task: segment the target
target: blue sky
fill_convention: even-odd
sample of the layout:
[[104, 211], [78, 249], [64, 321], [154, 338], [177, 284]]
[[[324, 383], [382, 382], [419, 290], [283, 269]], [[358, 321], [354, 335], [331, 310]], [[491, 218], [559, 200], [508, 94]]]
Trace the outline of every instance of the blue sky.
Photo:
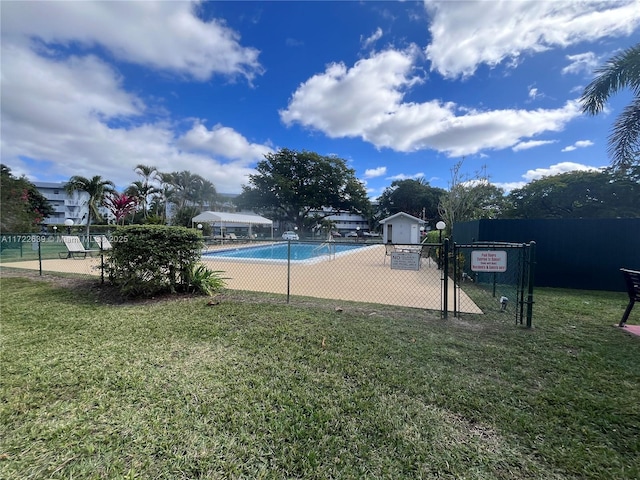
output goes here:
[[137, 164], [155, 165], [161, 172], [189, 170], [212, 181], [220, 193], [238, 193], [263, 155], [284, 147], [344, 158], [374, 199], [396, 179], [423, 177], [434, 187], [448, 188], [452, 167], [459, 161], [467, 177], [484, 170], [492, 182], [510, 191], [546, 174], [608, 166], [607, 137], [613, 120], [632, 96], [628, 91], [613, 97], [604, 114], [594, 117], [583, 116], [577, 100], [596, 68], [612, 55], [640, 42], [640, 1], [575, 2], [571, 1], [443, 1], [439, 2], [333, 1], [138, 2], [5, 1], [1, 2], [1, 162], [34, 181], [67, 181], [71, 175], [100, 175], [122, 188], [139, 179], [133, 171]]

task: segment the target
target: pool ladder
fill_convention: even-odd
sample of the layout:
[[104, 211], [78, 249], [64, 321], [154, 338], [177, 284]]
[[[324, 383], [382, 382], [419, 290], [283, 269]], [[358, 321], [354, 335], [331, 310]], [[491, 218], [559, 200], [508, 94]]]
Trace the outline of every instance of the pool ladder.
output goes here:
[[[314, 256], [327, 255], [331, 258], [335, 258], [335, 243], [331, 242], [325, 242], [314, 248], [312, 252]], [[324, 248], [326, 248], [326, 253], [323, 253]]]

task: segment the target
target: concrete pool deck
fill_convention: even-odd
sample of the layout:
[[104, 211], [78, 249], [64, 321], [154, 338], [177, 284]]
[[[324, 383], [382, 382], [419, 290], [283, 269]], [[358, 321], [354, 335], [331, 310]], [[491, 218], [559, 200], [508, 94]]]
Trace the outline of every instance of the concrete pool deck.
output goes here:
[[[255, 261], [203, 257], [203, 262], [209, 269], [222, 271], [229, 289], [244, 290], [287, 295], [287, 279], [290, 275], [290, 294], [294, 296], [305, 296], [336, 300], [383, 304], [432, 310], [441, 310], [441, 272], [432, 260], [423, 258], [419, 270], [403, 270], [391, 269], [389, 257], [385, 257], [385, 245], [377, 244], [311, 263], [292, 262], [289, 273], [286, 262]], [[100, 257], [81, 259], [42, 259], [42, 271], [82, 274], [100, 276]], [[458, 310], [464, 313], [483, 313], [463, 291], [459, 291]], [[38, 261], [2, 263], [4, 267], [39, 270]], [[448, 299], [448, 310], [452, 312], [454, 303], [454, 288], [452, 279], [448, 279], [449, 294]], [[219, 249], [240, 248], [247, 245], [235, 244], [208, 247], [208, 251]]]

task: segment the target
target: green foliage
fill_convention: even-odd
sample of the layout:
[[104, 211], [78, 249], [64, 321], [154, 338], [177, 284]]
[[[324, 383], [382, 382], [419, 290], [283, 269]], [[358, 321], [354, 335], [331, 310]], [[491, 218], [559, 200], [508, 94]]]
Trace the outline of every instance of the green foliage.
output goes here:
[[203, 264], [197, 264], [192, 266], [188, 276], [188, 289], [193, 292], [211, 296], [214, 293], [224, 288], [225, 284], [224, 278], [220, 277], [221, 271], [213, 271], [209, 269]]
[[[280, 220], [294, 225], [302, 230], [311, 223], [316, 224], [322, 220], [317, 215], [318, 211], [328, 210], [324, 216], [329, 216], [338, 212], [353, 212], [367, 215], [371, 207], [363, 184], [356, 178], [354, 170], [347, 168], [345, 160], [331, 156], [321, 156], [313, 152], [282, 149], [277, 152], [265, 155], [265, 159], [256, 166], [257, 174], [249, 176], [249, 185], [243, 185], [243, 192], [236, 200], [236, 204], [240, 207], [250, 208], [273, 219]], [[308, 221], [313, 217], [313, 222]]]
[[177, 210], [171, 219], [171, 222], [173, 225], [185, 227], [190, 227], [192, 223], [192, 218], [198, 215], [201, 211], [200, 207], [192, 206], [184, 206], [177, 209]]
[[463, 160], [453, 166], [451, 172], [451, 179], [449, 183], [449, 190], [441, 196], [438, 208], [440, 218], [445, 221], [449, 235], [453, 235], [453, 228], [457, 222], [486, 218], [497, 218], [505, 208], [504, 190], [489, 183], [489, 179], [484, 171], [478, 172], [472, 177], [462, 172]]
[[633, 98], [630, 104], [626, 106], [616, 120], [609, 141], [609, 150], [612, 160], [612, 166], [623, 170], [631, 166], [640, 164], [640, 43], [614, 56], [596, 71], [596, 77], [584, 90], [581, 100], [584, 112], [594, 115], [603, 111], [610, 96], [625, 88], [629, 88], [633, 93]]
[[201, 209], [205, 205], [213, 205], [217, 199], [217, 192], [213, 183], [196, 174], [194, 174], [189, 171], [179, 171], [181, 172], [160, 173], [158, 174], [165, 186], [165, 194], [167, 199], [176, 204], [179, 209], [191, 205], [198, 205]]
[[640, 217], [640, 166], [630, 167], [625, 171], [610, 169], [602, 171], [575, 171], [541, 178], [511, 192], [508, 197], [511, 208], [505, 216], [512, 218], [635, 218]]
[[71, 194], [77, 191], [89, 194], [88, 207], [88, 215], [86, 227], [86, 235], [89, 236], [90, 226], [93, 219], [100, 220], [101, 216], [98, 208], [104, 204], [105, 195], [115, 191], [115, 187], [114, 183], [108, 180], [104, 180], [101, 176], [96, 175], [91, 178], [76, 176], [71, 177], [65, 186], [67, 193]]
[[190, 282], [190, 274], [200, 258], [200, 253], [203, 243], [200, 233], [183, 227], [172, 227], [160, 225], [133, 225], [118, 228], [114, 237], [119, 241], [113, 242], [113, 249], [107, 254], [106, 267], [110, 281], [119, 288], [124, 295], [132, 297], [151, 296], [165, 292], [186, 291]]
[[54, 210], [46, 198], [41, 195], [33, 184], [24, 177], [17, 178], [12, 175], [10, 168], [2, 164], [0, 168], [0, 232], [34, 232], [40, 229], [39, 224], [47, 217], [53, 214]]
[[419, 218], [432, 219], [437, 218], [438, 214], [438, 205], [440, 197], [446, 192], [443, 189], [432, 187], [423, 179], [394, 180], [391, 185], [387, 187], [378, 199], [379, 209], [378, 215], [380, 219], [393, 215], [400, 212], [404, 212]]

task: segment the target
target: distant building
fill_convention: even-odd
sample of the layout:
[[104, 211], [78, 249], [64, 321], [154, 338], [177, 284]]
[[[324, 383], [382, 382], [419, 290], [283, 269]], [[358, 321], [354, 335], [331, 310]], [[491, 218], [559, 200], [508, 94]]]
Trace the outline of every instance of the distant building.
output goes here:
[[368, 231], [370, 227], [366, 218], [359, 214], [346, 212], [340, 212], [329, 216], [325, 219], [334, 223], [334, 230], [342, 234], [344, 234], [359, 230], [364, 231]]
[[[85, 225], [88, 214], [88, 205], [89, 195], [85, 192], [75, 192], [72, 194], [67, 193], [64, 188], [66, 183], [38, 182], [33, 182], [36, 188], [49, 202], [54, 210], [54, 214], [44, 219], [42, 223], [46, 225], [63, 225], [68, 218], [73, 221], [74, 225]], [[111, 216], [109, 211], [104, 208], [100, 208], [100, 213], [107, 218]]]

